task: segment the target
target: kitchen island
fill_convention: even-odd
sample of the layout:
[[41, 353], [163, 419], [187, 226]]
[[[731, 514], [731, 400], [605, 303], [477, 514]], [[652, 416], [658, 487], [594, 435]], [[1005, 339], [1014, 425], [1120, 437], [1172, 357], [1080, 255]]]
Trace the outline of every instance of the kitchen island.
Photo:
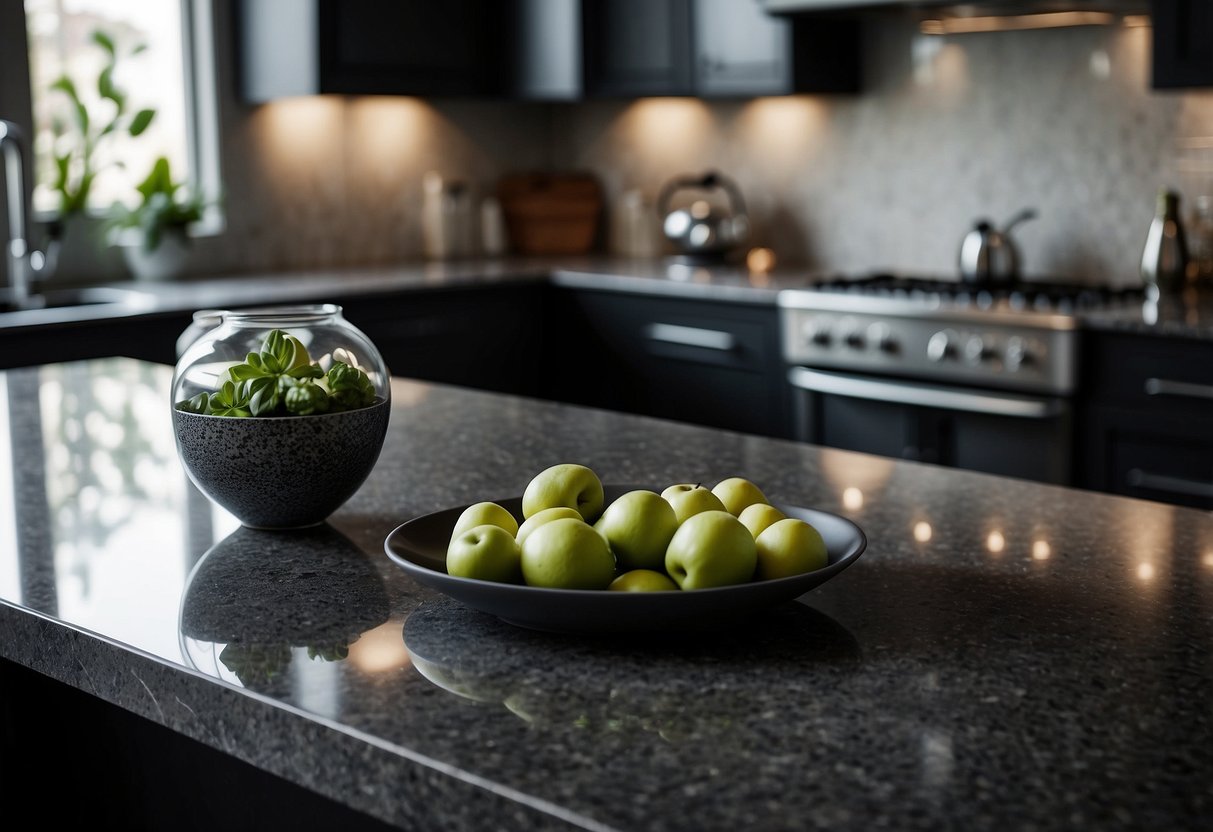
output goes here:
[[[11, 472], [0, 503], [0, 693], [10, 738], [35, 738], [70, 715], [34, 705], [15, 688], [34, 676], [137, 717], [366, 820], [405, 828], [792, 829], [1209, 828], [1213, 815], [1213, 519], [1204, 512], [516, 397], [394, 379], [392, 421], [379, 463], [360, 491], [323, 526], [297, 534], [247, 531], [190, 486], [175, 455], [168, 409], [169, 368], [124, 358], [7, 371], [0, 378], [0, 469]], [[589, 464], [608, 483], [712, 482], [737, 473], [756, 480], [774, 501], [841, 512], [867, 532], [869, 549], [852, 568], [800, 599], [720, 630], [626, 639], [565, 637], [521, 630], [467, 609], [413, 582], [383, 555], [383, 538], [402, 521], [446, 507], [519, 494], [533, 473], [564, 460]], [[248, 816], [204, 769], [194, 789], [161, 800], [196, 818], [199, 804], [236, 827]], [[0, 759], [73, 758], [15, 742]]]

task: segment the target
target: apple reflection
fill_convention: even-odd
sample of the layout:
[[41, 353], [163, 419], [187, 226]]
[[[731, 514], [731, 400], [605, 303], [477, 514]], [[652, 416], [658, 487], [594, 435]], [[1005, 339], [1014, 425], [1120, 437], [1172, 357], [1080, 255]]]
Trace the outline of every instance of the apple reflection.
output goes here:
[[197, 670], [266, 692], [287, 685], [287, 671], [293, 661], [338, 662], [348, 657], [351, 643], [389, 618], [389, 604], [384, 583], [370, 558], [354, 543], [327, 524], [308, 529], [270, 532], [242, 527], [212, 547], [196, 565], [187, 582], [180, 609], [179, 630], [183, 655]]
[[574, 638], [517, 628], [446, 598], [425, 603], [410, 614], [404, 626], [404, 641], [413, 665], [426, 680], [455, 696], [512, 714], [534, 727], [549, 730], [575, 729], [601, 735], [656, 734], [668, 742], [720, 736], [740, 728], [746, 720], [783, 709], [748, 690], [742, 681], [758, 673], [780, 679], [780, 668], [815, 666], [814, 681], [832, 685], [859, 665], [860, 647], [850, 632], [829, 616], [798, 603], [783, 604], [730, 629], [599, 639]]

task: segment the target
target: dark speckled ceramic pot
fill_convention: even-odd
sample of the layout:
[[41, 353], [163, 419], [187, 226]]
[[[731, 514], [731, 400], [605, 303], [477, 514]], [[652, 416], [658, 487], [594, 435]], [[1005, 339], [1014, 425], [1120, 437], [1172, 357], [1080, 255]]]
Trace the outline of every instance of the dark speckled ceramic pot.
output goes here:
[[203, 492], [249, 527], [268, 529], [300, 528], [320, 523], [354, 494], [375, 466], [386, 433], [390, 410], [389, 401], [380, 401], [371, 407], [341, 413], [294, 417], [236, 418], [193, 414], [173, 409], [173, 419], [178, 452], [191, 479]]

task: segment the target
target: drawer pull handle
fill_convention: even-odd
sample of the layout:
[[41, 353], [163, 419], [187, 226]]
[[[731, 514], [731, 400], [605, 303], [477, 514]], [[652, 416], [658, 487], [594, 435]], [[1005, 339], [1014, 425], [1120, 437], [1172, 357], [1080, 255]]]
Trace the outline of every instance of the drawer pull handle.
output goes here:
[[737, 342], [735, 336], [729, 332], [661, 323], [651, 323], [645, 327], [645, 335], [649, 340], [669, 344], [707, 349], [724, 352], [731, 352], [737, 349]]
[[1213, 400], [1213, 385], [1208, 385], [1155, 378], [1148, 378], [1145, 382], [1144, 389], [1146, 394], [1152, 396], [1165, 395]]
[[1127, 481], [1132, 486], [1170, 493], [1202, 497], [1213, 497], [1213, 483], [1207, 483], [1189, 479], [1150, 473], [1134, 467], [1127, 472]]

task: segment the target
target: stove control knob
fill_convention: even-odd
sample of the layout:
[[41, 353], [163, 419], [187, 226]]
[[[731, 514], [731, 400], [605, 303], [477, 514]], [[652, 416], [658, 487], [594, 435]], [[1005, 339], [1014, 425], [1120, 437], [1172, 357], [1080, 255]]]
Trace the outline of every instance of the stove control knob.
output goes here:
[[864, 336], [857, 323], [852, 319], [846, 319], [840, 323], [840, 340], [848, 346], [854, 349], [863, 349], [865, 345]]
[[893, 335], [889, 326], [881, 321], [870, 325], [867, 331], [868, 340], [872, 343], [882, 352], [889, 354], [893, 354], [899, 351], [899, 346]]
[[964, 348], [964, 357], [967, 363], [974, 365], [978, 365], [988, 358], [992, 357], [992, 353], [986, 346], [982, 338], [976, 335], [970, 337], [966, 342]]
[[828, 321], [817, 319], [811, 319], [803, 325], [802, 330], [806, 344], [821, 346], [828, 346], [831, 340], [831, 335]]
[[1005, 350], [1004, 361], [1007, 371], [1016, 372], [1026, 364], [1031, 364], [1034, 358], [1023, 338], [1016, 336], [1008, 338]]
[[934, 362], [942, 362], [947, 359], [954, 357], [956, 350], [955, 345], [956, 333], [950, 330], [942, 330], [933, 334], [927, 343], [927, 357]]

